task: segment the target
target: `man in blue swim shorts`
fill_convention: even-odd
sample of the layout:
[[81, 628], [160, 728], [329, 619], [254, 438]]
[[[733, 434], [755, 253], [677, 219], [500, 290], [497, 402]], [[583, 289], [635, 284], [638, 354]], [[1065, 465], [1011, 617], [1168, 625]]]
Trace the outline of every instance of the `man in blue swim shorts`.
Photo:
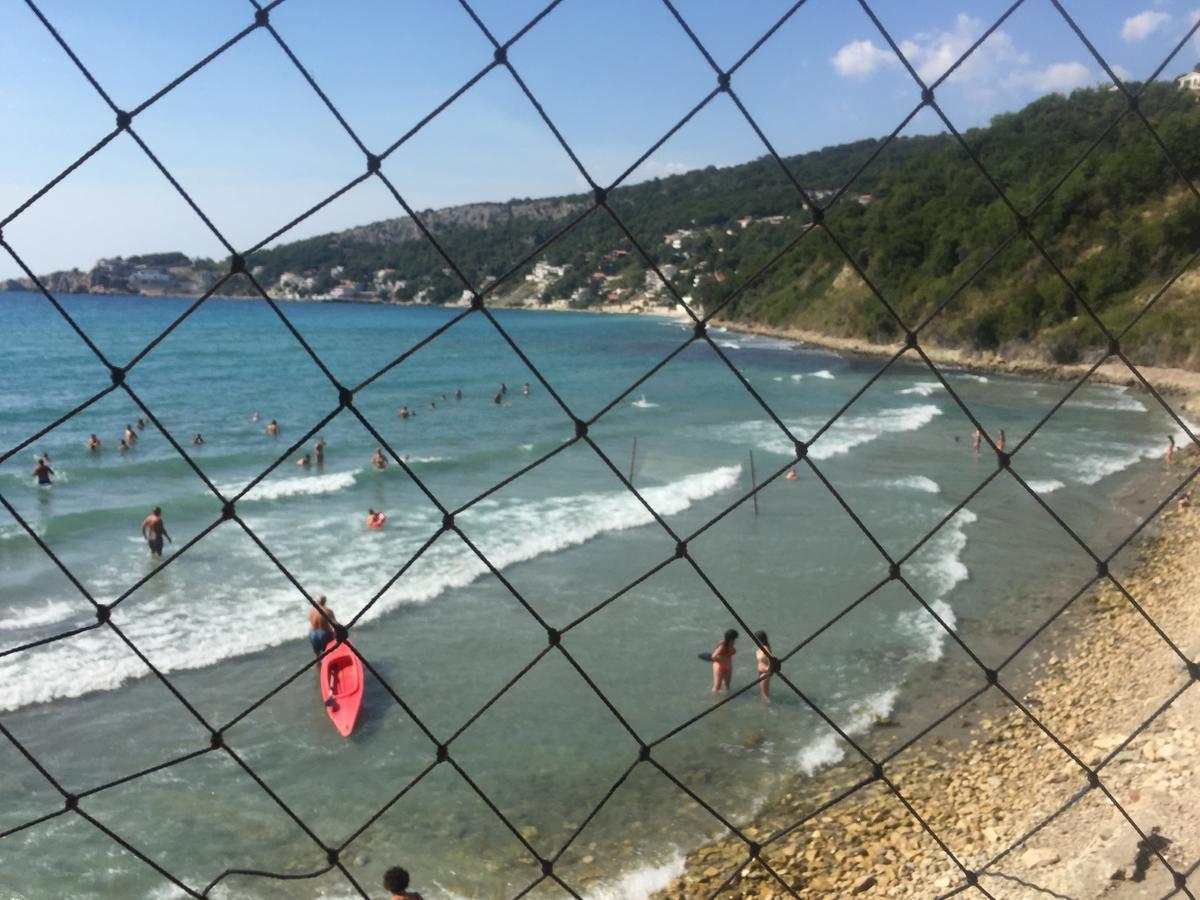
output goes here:
[[318, 595], [317, 600], [318, 608], [309, 608], [309, 617], [310, 631], [308, 637], [315, 656], [320, 656], [325, 649], [327, 644], [334, 639], [333, 626], [338, 623], [332, 610], [328, 607], [325, 595]]

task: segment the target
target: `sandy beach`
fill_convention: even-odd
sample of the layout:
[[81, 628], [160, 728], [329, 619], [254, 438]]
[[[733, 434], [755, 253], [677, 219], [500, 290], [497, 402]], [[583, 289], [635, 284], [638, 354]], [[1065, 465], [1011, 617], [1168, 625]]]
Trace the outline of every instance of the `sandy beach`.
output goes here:
[[[938, 897], [968, 886], [966, 871], [978, 872], [978, 884], [996, 898], [1162, 898], [1177, 889], [1174, 878], [1157, 856], [1160, 852], [1176, 872], [1187, 874], [1200, 863], [1200, 788], [1193, 776], [1200, 759], [1200, 739], [1195, 726], [1200, 706], [1186, 663], [1148, 621], [1147, 615], [1188, 660], [1200, 653], [1200, 613], [1193, 599], [1200, 587], [1200, 510], [1179, 508], [1174, 501], [1113, 562], [1112, 570], [1128, 597], [1109, 578], [1096, 581], [999, 673], [998, 684], [884, 764], [882, 780], [872, 780], [869, 766], [850, 751], [845, 762], [810, 779], [797, 776], [790, 790], [774, 797], [742, 833], [762, 846], [761, 857], [793, 891], [805, 896]], [[787, 897], [785, 886], [750, 856], [745, 841], [726, 838], [689, 853], [684, 873], [656, 897], [701, 897], [727, 885], [721, 897]], [[1176, 488], [1200, 459], [1192, 450], [1148, 482], [1147, 511]], [[1091, 787], [1081, 763], [1098, 773], [1098, 787]], [[968, 695], [972, 685], [955, 685], [954, 695]]]

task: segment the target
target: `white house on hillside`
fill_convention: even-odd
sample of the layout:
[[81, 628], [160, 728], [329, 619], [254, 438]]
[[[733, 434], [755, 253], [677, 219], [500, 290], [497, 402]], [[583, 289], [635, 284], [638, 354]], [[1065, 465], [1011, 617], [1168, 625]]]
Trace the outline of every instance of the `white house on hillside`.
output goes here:
[[1189, 90], [1195, 92], [1200, 92], [1200, 73], [1196, 72], [1190, 72], [1174, 80], [1180, 90]]

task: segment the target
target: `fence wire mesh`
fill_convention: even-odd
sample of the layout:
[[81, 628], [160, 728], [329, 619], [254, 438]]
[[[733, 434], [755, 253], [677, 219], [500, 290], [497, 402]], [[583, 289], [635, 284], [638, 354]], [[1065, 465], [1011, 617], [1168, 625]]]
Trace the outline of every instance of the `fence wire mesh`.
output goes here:
[[[1020, 451], [1104, 364], [1118, 361], [1195, 445], [1197, 436], [1125, 353], [1121, 341], [1193, 263], [1200, 250], [1166, 281], [1120, 331], [1112, 331], [1047, 250], [1029, 223], [1117, 125], [1129, 119], [1141, 125], [1193, 198], [1200, 193], [1138, 105], [1140, 96], [1197, 33], [1195, 22], [1140, 87], [1121, 80], [1060, 0], [1048, 2], [1108, 76], [1126, 107], [1037, 201], [1025, 208], [1011, 199], [940, 105], [936, 92], [1027, 0], [1015, 0], [939, 78], [926, 82], [867, 0], [857, 2], [920, 92], [920, 101], [823, 206], [802, 185], [737, 93], [739, 71], [807, 4], [798, 0], [726, 69], [722, 68], [672, 0], [660, 1], [712, 72], [712, 88], [610, 184], [595, 180], [509, 58], [509, 52], [562, 3], [555, 0], [504, 41], [495, 36], [468, 0], [458, 2], [494, 51], [475, 74], [394, 142], [373, 153], [271, 21], [271, 13], [286, 0], [264, 4], [251, 0], [245, 27], [131, 109], [121, 109], [34, 0], [24, 2], [115, 118], [112, 130], [0, 221], [0, 245], [107, 371], [112, 383], [3, 453], [1, 464], [111, 394], [130, 399], [221, 504], [221, 515], [108, 604], [101, 603], [2, 493], [0, 503], [95, 611], [95, 623], [0, 651], [3, 658], [103, 628], [115, 635], [209, 736], [209, 744], [106, 783], [71, 792], [0, 718], [0, 732], [62, 798], [62, 807], [0, 832], [0, 840], [61, 816], [78, 816], [188, 896], [205, 897], [229, 881], [249, 891], [257, 879], [304, 880], [336, 871], [360, 897], [371, 896], [344, 862], [356, 840], [435, 769], [446, 766], [457, 774], [540, 868], [541, 874], [516, 897], [550, 881], [572, 896], [581, 896], [556, 865], [639, 765], [655, 769], [745, 847], [745, 863], [730, 870], [709, 896], [734, 890], [747, 865], [761, 867], [777, 893], [800, 897], [809, 887], [780, 875], [768, 857], [784, 838], [866, 789], [883, 787], [959, 873], [957, 883], [937, 893], [941, 898], [972, 891], [991, 898], [987, 879], [1000, 879], [1052, 897], [1062, 895], [999, 869], [1004, 861], [1085, 797], [1100, 795], [1138, 837], [1143, 866], [1157, 861], [1171, 874], [1175, 893], [1194, 898], [1189, 879], [1196, 863], [1183, 870], [1164, 855], [1166, 844], [1136, 820], [1105, 783], [1104, 769], [1200, 678], [1200, 663], [1191, 660], [1110, 568], [1113, 559], [1193, 482], [1197, 467], [1107, 554], [1094, 550], [1017, 471]], [[772, 674], [868, 765], [870, 774], [772, 835], [749, 836], [655, 756], [658, 747], [757, 685], [753, 680], [696, 716], [657, 735], [639, 733], [572, 653], [566, 639], [575, 628], [675, 561], [688, 565], [748, 636], [755, 631], [688, 549], [692, 542], [797, 465], [805, 465], [885, 562], [888, 574], [800, 643], [772, 657]], [[220, 528], [239, 528], [322, 617], [314, 597], [240, 514], [238, 502], [341, 413], [354, 417], [443, 517], [439, 528], [346, 623], [327, 623], [337, 640], [315, 660], [223, 722], [212, 721], [148, 658], [112, 615], [124, 601]], [[134, 142], [230, 256], [229, 271], [126, 363], [110, 359], [5, 238], [2, 230], [110, 143], [124, 137]], [[266, 32], [363, 155], [361, 174], [249, 248], [236, 248], [137, 132], [138, 117], [258, 29]], [[472, 297], [469, 306], [356, 385], [342, 384], [247, 265], [247, 259], [369, 178], [380, 182]], [[509, 76], [591, 190], [591, 204], [493, 281], [475, 284], [381, 168], [386, 160], [493, 70]], [[128, 373], [234, 277], [245, 278], [337, 393], [338, 403], [242, 489], [222, 492], [129, 382]], [[690, 307], [652, 253], [609, 204], [610, 194], [697, 114], [722, 95], [728, 98], [798, 195], [810, 219], [802, 232], [710, 309]], [[575, 432], [559, 446], [457, 507], [445, 504], [355, 403], [358, 393], [468, 318], [484, 319], [571, 422]], [[607, 217], [691, 320], [692, 335], [588, 418], [581, 418], [489, 308], [489, 297], [589, 217]], [[361, 825], [339, 842], [311, 828], [224, 737], [230, 730], [345, 642], [395, 703], [428, 739], [428, 764], [376, 808], [363, 811]], [[904, 337], [890, 357], [812, 434], [798, 435], [751, 384], [708, 330], [714, 319], [815, 231], [830, 239]], [[545, 633], [546, 646], [453, 732], [442, 733], [426, 724], [381, 670], [347, 640], [367, 612], [443, 535], [455, 534]], [[481, 501], [573, 446], [586, 446], [648, 513], [676, 547], [672, 554], [567, 624], [557, 626], [546, 619], [478, 546], [458, 518]], [[919, 112], [932, 111], [1012, 216], [1011, 233], [919, 322], [906, 322], [826, 216]], [[1107, 348], [1012, 449], [998, 445], [923, 346], [923, 334], [998, 254], [1020, 239], [1030, 244], [1107, 341]], [[590, 428], [685, 350], [694, 344], [705, 344], [794, 448], [794, 456], [690, 534], [677, 532], [590, 434]], [[900, 359], [920, 361], [995, 454], [996, 466], [986, 478], [903, 554], [893, 556], [807, 451]], [[454, 742], [549, 653], [561, 656], [639, 748], [616, 781], [554, 854], [542, 855], [454, 755]], [[998, 666], [990, 668], [907, 576], [904, 566], [990, 483], [1009, 478], [1093, 561], [1095, 574], [1024, 638]], [[1077, 792], [980, 866], [968, 866], [890, 774], [890, 765], [902, 754], [988, 692], [1001, 697], [1077, 767]], [[900, 584], [979, 670], [976, 689], [884, 756], [874, 756], [789, 674], [789, 662], [843, 617], [891, 583]], [[1005, 679], [1009, 665], [1079, 599], [1099, 584], [1112, 585], [1178, 661], [1179, 688], [1094, 766], [1057, 734]], [[324, 865], [302, 874], [230, 867], [204, 885], [187, 883], [85, 808], [87, 798], [208, 754], [225, 754], [310, 840]]]

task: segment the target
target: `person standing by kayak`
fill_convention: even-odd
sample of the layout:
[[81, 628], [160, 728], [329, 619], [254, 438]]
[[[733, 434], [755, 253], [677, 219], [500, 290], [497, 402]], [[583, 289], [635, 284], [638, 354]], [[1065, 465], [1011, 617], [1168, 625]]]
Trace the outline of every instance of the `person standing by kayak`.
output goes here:
[[164, 536], [169, 541], [173, 542], [165, 528], [160, 507], [155, 507], [142, 523], [141, 530], [142, 536], [147, 542], [152, 558], [160, 558], [162, 554]]
[[334, 639], [333, 627], [338, 623], [333, 611], [328, 607], [326, 595], [321, 594], [316, 599], [317, 607], [309, 609], [308, 617], [310, 628], [308, 638], [315, 655], [319, 657], [328, 643]]

